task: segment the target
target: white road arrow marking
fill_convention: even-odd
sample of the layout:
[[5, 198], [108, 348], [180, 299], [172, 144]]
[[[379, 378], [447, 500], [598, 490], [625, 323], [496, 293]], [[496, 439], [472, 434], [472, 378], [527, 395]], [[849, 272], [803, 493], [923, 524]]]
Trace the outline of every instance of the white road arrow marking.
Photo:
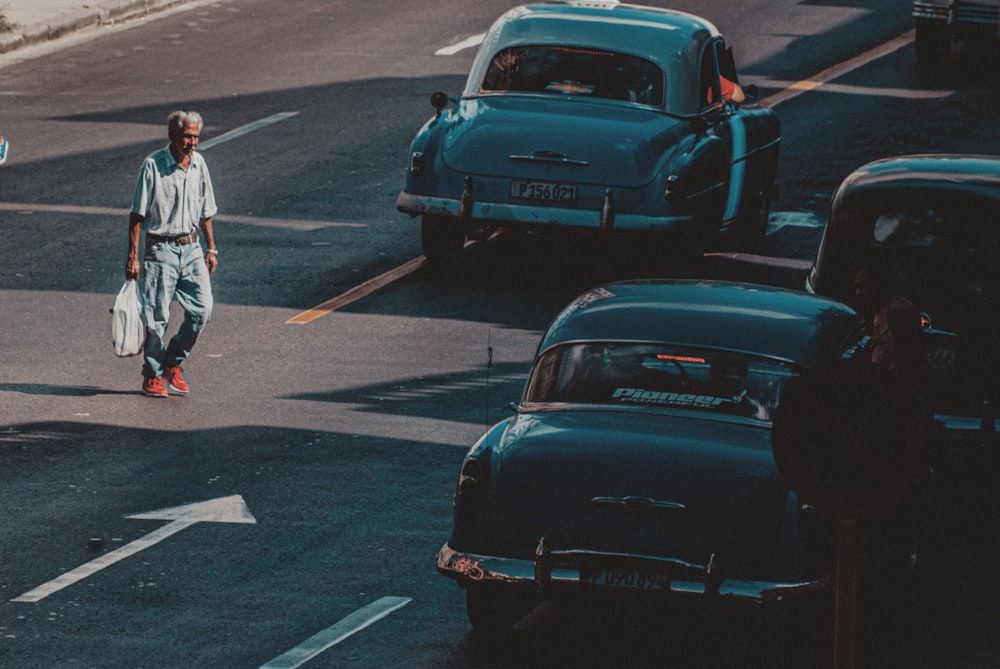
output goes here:
[[199, 522], [256, 524], [256, 521], [239, 494], [227, 497], [145, 513], [126, 516], [128, 518], [172, 521], [167, 525], [145, 536], [66, 573], [11, 600], [15, 602], [36, 602], [105, 568], [137, 553]]

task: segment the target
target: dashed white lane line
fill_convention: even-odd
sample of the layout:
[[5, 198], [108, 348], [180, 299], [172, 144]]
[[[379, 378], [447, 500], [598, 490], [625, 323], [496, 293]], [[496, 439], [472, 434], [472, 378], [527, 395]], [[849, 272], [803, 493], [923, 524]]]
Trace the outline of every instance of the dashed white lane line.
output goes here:
[[298, 115], [298, 111], [292, 112], [282, 112], [237, 128], [218, 136], [199, 143], [198, 151], [205, 151], [215, 146], [232, 140], [268, 126]]
[[481, 44], [485, 37], [486, 33], [481, 33], [472, 36], [453, 45], [439, 49], [434, 54], [438, 56], [450, 56], [469, 48], [477, 47]]
[[406, 605], [413, 600], [403, 597], [384, 597], [351, 614], [332, 626], [311, 637], [297, 647], [262, 665], [259, 669], [296, 669], [333, 646]]
[[[367, 227], [367, 224], [353, 221], [335, 221], [288, 219], [220, 214], [213, 218], [218, 222], [233, 222], [247, 225], [305, 231], [336, 227], [357, 228]], [[78, 215], [90, 215], [128, 218], [129, 209], [102, 207], [31, 203], [0, 202], [0, 211], [13, 212], [27, 216], [38, 213], [60, 213]]]
[[[267, 218], [241, 215], [219, 215], [214, 218], [222, 223], [226, 221], [249, 225], [305, 231], [334, 227], [364, 228], [366, 224], [357, 222]], [[30, 203], [0, 202], [0, 211], [11, 211], [27, 215], [39, 212], [128, 217], [129, 211], [125, 209], [102, 207]], [[297, 116], [299, 111], [288, 111], [275, 114], [234, 129], [200, 143], [198, 151], [205, 151], [226, 142], [231, 141], [255, 131]]]

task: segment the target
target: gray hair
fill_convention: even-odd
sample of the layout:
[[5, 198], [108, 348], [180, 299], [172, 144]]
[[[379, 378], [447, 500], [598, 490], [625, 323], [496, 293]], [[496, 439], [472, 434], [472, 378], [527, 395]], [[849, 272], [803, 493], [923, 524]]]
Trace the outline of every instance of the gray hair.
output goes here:
[[196, 111], [178, 110], [171, 113], [168, 117], [168, 137], [173, 138], [182, 133], [185, 126], [190, 125], [197, 125], [200, 130], [204, 124], [201, 115]]

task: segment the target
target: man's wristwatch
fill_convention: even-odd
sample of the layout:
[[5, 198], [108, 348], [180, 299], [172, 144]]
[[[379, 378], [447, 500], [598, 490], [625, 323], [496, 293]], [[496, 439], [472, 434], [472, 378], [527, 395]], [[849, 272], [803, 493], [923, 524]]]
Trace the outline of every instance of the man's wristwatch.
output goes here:
[[218, 255], [219, 253], [218, 249], [216, 248], [206, 249], [206, 254], [213, 254]]

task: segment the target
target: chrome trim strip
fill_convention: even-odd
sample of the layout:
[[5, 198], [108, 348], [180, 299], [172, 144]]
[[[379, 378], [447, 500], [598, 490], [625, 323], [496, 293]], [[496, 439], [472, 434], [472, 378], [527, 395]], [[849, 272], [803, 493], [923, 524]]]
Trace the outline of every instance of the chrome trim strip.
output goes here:
[[[968, 416], [959, 416], [936, 414], [934, 419], [942, 424], [945, 430], [955, 432], [980, 432], [983, 426], [981, 418]], [[1000, 432], [1000, 418], [994, 421], [994, 431]]]
[[588, 167], [590, 163], [584, 160], [571, 159], [561, 154], [537, 153], [533, 155], [510, 155], [509, 159], [514, 161], [529, 162], [533, 162], [571, 166]]
[[734, 115], [729, 118], [729, 125], [731, 134], [732, 146], [729, 186], [727, 205], [723, 218], [723, 222], [735, 219], [739, 211], [743, 193], [746, 168], [747, 136], [745, 125], [741, 116]]
[[601, 496], [595, 497], [590, 500], [594, 504], [620, 507], [628, 511], [640, 513], [647, 513], [655, 510], [674, 511], [684, 511], [688, 508], [682, 503], [637, 496], [618, 497]]

